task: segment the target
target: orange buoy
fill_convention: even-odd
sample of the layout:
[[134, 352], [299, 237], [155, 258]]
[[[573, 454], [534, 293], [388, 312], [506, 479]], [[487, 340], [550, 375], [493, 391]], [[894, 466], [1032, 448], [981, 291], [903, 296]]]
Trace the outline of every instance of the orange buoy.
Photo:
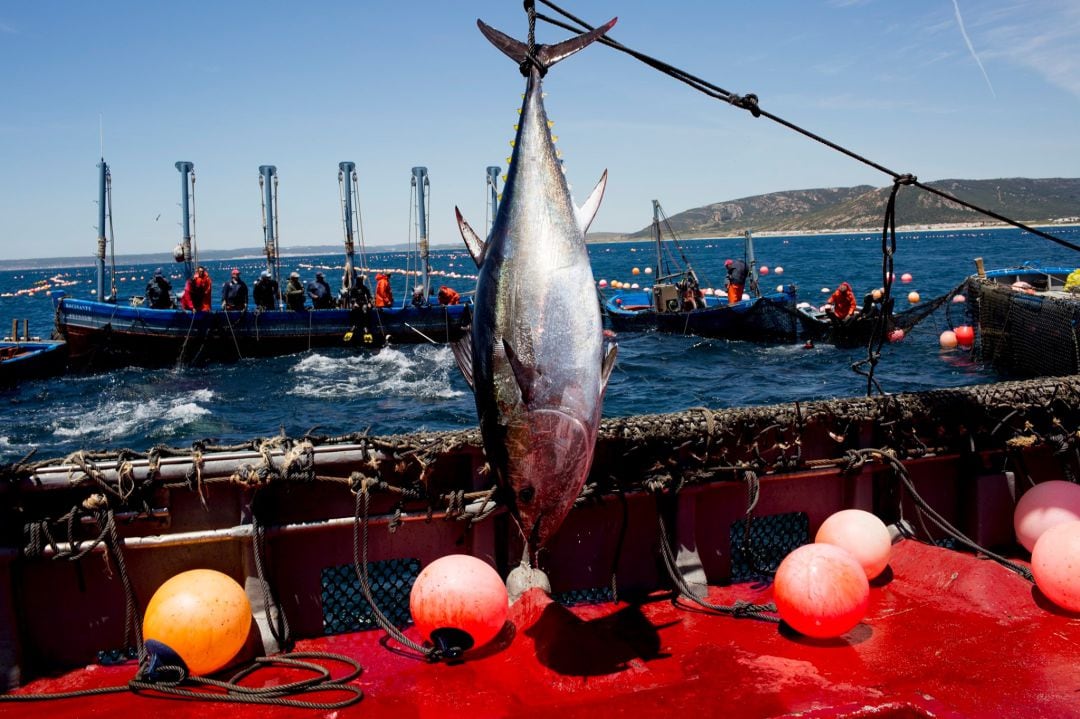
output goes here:
[[1067, 521], [1045, 531], [1036, 543], [1032, 552], [1031, 567], [1036, 583], [1045, 596], [1058, 606], [1072, 612], [1080, 612], [1080, 573], [1075, 569], [1080, 561], [1080, 521]]
[[639, 275], [641, 270], [637, 267], [633, 267], [631, 271], [633, 275]]
[[954, 332], [956, 336], [957, 342], [960, 346], [966, 349], [970, 349], [974, 343], [974, 328], [968, 325], [962, 325], [955, 328]]
[[921, 300], [919, 293], [915, 291], [913, 291], [908, 294], [908, 299], [909, 303], [913, 304], [917, 304]]
[[246, 642], [253, 620], [251, 606], [242, 586], [226, 574], [211, 569], [196, 569], [183, 572], [169, 579], [157, 589], [146, 608], [143, 624], [143, 638], [159, 641], [177, 653], [193, 675], [209, 674], [225, 666], [234, 659]]
[[1044, 532], [1059, 524], [1080, 519], [1080, 485], [1061, 480], [1052, 480], [1042, 482], [1027, 490], [1017, 503], [1014, 512], [1014, 529], [1018, 542], [1028, 550], [1032, 551], [1037, 541]]
[[862, 566], [868, 580], [876, 578], [888, 564], [891, 553], [892, 542], [887, 528], [882, 520], [870, 512], [857, 509], [847, 509], [832, 514], [823, 522], [816, 535], [815, 542], [833, 545], [844, 549]]
[[760, 266], [759, 271], [760, 275], [764, 276], [769, 274], [770, 270], [768, 266]]
[[847, 551], [831, 544], [808, 544], [794, 550], [781, 563], [774, 578], [774, 597], [780, 616], [795, 630], [810, 637], [825, 638], [840, 636], [854, 627], [864, 616], [868, 607], [869, 585], [864, 569]]
[[505, 625], [508, 613], [508, 596], [506, 588], [497, 572], [485, 562], [473, 556], [457, 554], [441, 557], [425, 567], [417, 577], [410, 594], [410, 611], [417, 628], [424, 637], [440, 648], [446, 657], [453, 658], [472, 647], [484, 645], [496, 636]]
[[958, 339], [955, 332], [951, 330], [944, 330], [939, 337], [939, 344], [942, 349], [954, 349], [958, 343]]

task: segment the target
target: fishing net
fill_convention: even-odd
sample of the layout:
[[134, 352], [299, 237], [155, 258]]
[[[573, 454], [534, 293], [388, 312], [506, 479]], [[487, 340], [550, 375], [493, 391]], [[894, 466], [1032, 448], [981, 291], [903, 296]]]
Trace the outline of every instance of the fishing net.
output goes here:
[[983, 360], [1000, 370], [1022, 377], [1059, 376], [1080, 373], [1080, 297], [1056, 296], [1049, 294], [1031, 295], [994, 281], [973, 279], [969, 283], [969, 295], [975, 300], [980, 333], [979, 351]]

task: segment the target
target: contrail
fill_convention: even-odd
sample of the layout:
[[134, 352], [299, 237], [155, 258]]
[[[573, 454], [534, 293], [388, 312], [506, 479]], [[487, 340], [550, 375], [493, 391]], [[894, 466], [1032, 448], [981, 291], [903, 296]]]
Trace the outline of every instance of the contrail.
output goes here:
[[988, 76], [978, 56], [966, 31], [960, 10], [958, 0], [953, 0], [954, 9], [956, 18], [963, 37], [969, 51], [982, 73], [991, 92], [992, 96], [996, 99], [996, 93]]

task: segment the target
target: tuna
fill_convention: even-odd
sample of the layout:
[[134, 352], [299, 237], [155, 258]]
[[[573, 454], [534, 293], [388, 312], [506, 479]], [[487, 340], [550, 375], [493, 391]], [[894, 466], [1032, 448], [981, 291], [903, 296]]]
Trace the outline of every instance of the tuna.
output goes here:
[[472, 332], [453, 347], [458, 363], [473, 388], [486, 459], [522, 532], [526, 547], [524, 563], [558, 530], [581, 490], [592, 463], [605, 390], [618, 348], [605, 336], [584, 236], [598, 209], [606, 185], [607, 171], [581, 208], [575, 207], [554, 145], [542, 97], [541, 79], [551, 65], [592, 43], [614, 25], [614, 19], [600, 28], [553, 46], [537, 45], [534, 50], [478, 21], [479, 28], [489, 41], [520, 65], [527, 83], [503, 197], [487, 241], [482, 241], [457, 211], [461, 234], [479, 269]]

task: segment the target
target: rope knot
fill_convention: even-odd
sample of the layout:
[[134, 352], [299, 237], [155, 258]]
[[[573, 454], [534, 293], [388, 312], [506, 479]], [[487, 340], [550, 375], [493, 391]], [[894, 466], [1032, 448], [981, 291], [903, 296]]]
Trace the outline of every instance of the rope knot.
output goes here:
[[918, 181], [916, 176], [909, 173], [905, 173], [894, 178], [894, 183], [897, 185], [905, 185], [909, 186], [914, 184]]
[[108, 508], [108, 499], [104, 494], [98, 493], [89, 495], [82, 503], [81, 506], [88, 511], [94, 512]]
[[759, 98], [754, 93], [750, 93], [744, 96], [732, 94], [729, 99], [730, 104], [748, 111], [756, 118], [761, 117], [761, 111], [759, 105]]

